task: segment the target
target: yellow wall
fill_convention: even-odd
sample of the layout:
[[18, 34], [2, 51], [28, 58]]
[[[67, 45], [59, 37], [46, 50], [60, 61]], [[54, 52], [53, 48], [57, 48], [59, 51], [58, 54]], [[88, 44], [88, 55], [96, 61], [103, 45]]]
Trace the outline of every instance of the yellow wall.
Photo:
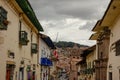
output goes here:
[[[86, 57], [87, 68], [93, 68], [93, 67], [94, 63], [93, 65], [95, 58], [96, 60], [96, 50], [92, 51], [94, 52], [89, 53]], [[95, 74], [93, 73], [94, 74], [89, 74], [89, 76], [91, 76], [90, 80], [95, 80]], [[87, 77], [88, 79], [88, 74]]]
[[[19, 43], [19, 18], [20, 20], [18, 13], [17, 14], [13, 8], [11, 8], [11, 6], [5, 1], [7, 0], [0, 0], [0, 5], [8, 12], [7, 16], [7, 20], [11, 23], [8, 24], [8, 26], [7, 30], [1, 31], [0, 29], [0, 55], [1, 53], [0, 60], [1, 65], [0, 70], [0, 80], [5, 80], [6, 76], [6, 63], [7, 61], [11, 61], [15, 62], [15, 66], [16, 65], [14, 73], [15, 73], [14, 75], [14, 80], [15, 80], [16, 77], [15, 76], [16, 74], [18, 77], [19, 71], [19, 69], [21, 65], [20, 62], [23, 59], [25, 62], [25, 68], [24, 66], [25, 70], [24, 69], [25, 73], [24, 79], [27, 80], [26, 69], [27, 65], [31, 65], [32, 68], [33, 64], [37, 65], [36, 66], [37, 73], [36, 76], [37, 78], [41, 77], [38, 75], [40, 74], [39, 69], [39, 65], [37, 68], [38, 60], [37, 62], [38, 58], [37, 60], [37, 54], [33, 54], [33, 56], [31, 56], [31, 31], [30, 25], [28, 25], [23, 19], [22, 22], [22, 30], [25, 30], [28, 34], [28, 38], [29, 42], [28, 45], [24, 46], [20, 46]], [[37, 43], [38, 41], [36, 32], [33, 32], [36, 30], [32, 30], [33, 36], [33, 40], [32, 42]], [[8, 51], [14, 52], [15, 56], [15, 58], [14, 59], [8, 58]]]
[[[113, 26], [112, 25], [113, 28], [111, 30], [110, 43], [109, 56], [109, 60], [108, 64], [109, 62], [108, 66], [109, 67], [109, 65], [112, 65], [112, 70], [109, 70], [109, 68], [108, 69], [108, 73], [111, 72], [113, 73], [113, 80], [119, 80], [119, 74], [120, 76], [119, 72], [120, 66], [119, 60], [120, 62], [120, 56], [118, 55], [119, 56], [114, 55], [116, 54], [115, 49], [111, 50], [114, 46], [115, 48], [115, 45], [112, 46], [112, 44], [116, 42], [116, 41], [120, 39], [120, 15], [116, 20]], [[109, 76], [109, 75], [108, 74], [108, 76]], [[108, 78], [108, 80], [109, 80], [109, 79]]]

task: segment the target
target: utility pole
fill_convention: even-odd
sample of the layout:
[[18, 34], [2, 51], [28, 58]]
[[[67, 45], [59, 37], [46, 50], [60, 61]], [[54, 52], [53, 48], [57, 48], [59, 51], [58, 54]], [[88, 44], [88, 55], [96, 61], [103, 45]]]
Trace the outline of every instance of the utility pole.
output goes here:
[[57, 32], [57, 34], [55, 42], [57, 42], [59, 32]]

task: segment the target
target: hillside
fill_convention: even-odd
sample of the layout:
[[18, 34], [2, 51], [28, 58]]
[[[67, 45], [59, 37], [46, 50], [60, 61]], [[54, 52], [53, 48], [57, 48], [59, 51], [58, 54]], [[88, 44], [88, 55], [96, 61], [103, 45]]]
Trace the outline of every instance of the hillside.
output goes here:
[[60, 41], [58, 42], [54, 42], [55, 46], [56, 46], [60, 48], [73, 47], [75, 43], [76, 44], [77, 44], [79, 48], [80, 47], [89, 47], [86, 45], [82, 45], [77, 43], [72, 42]]

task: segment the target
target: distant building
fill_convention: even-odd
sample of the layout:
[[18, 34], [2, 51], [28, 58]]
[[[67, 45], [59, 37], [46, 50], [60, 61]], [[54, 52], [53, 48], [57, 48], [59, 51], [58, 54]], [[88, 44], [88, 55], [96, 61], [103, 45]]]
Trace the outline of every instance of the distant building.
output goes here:
[[67, 48], [67, 52], [69, 53], [70, 63], [70, 67], [69, 80], [78, 80], [78, 67], [80, 67], [76, 64], [78, 63], [83, 59], [79, 56], [82, 54], [82, 51], [76, 44], [72, 47], [74, 48]]
[[78, 80], [86, 80], [84, 79], [89, 80], [96, 80], [95, 77], [96, 77], [95, 68], [96, 52], [96, 45], [90, 47], [86, 49], [85, 49], [81, 55], [82, 59], [79, 63], [80, 67], [79, 72], [80, 73], [79, 78]]

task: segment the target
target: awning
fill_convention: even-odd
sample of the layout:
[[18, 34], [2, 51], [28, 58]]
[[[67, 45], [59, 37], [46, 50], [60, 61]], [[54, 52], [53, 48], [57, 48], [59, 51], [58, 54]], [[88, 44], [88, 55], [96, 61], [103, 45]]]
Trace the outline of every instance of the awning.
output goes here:
[[41, 65], [45, 65], [46, 67], [47, 63], [47, 58], [41, 58]]
[[48, 66], [52, 66], [53, 65], [51, 60], [49, 59], [47, 59], [47, 64]]
[[47, 58], [41, 58], [41, 65], [48, 66], [52, 66], [53, 65], [51, 60]]

